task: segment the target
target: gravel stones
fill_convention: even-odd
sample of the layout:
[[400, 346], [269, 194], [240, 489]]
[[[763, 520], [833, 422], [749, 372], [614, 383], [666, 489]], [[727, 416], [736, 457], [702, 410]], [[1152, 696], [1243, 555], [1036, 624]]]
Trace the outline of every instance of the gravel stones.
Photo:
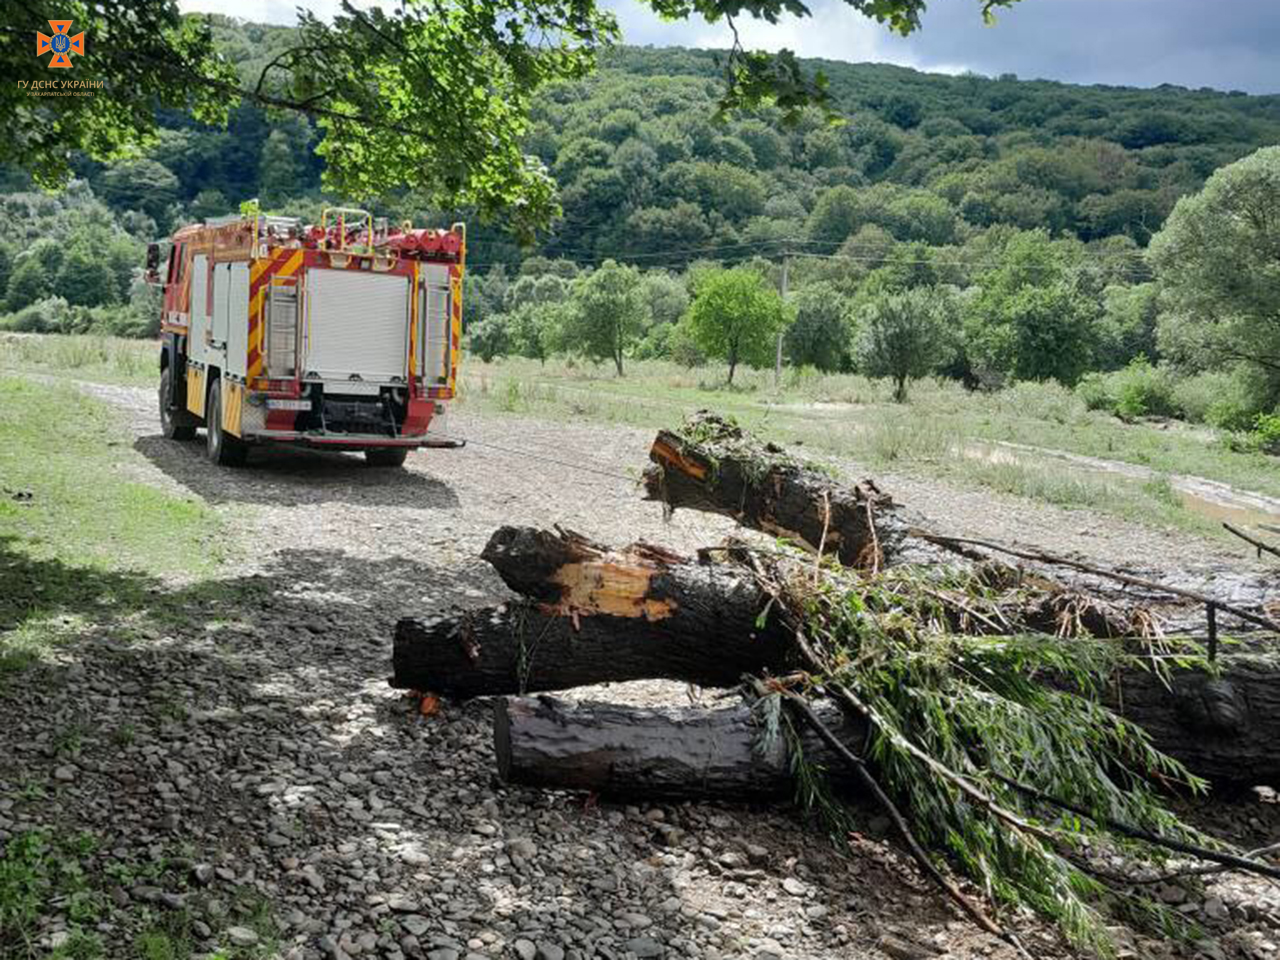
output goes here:
[[[152, 393], [112, 388], [137, 415], [138, 480], [210, 503], [245, 540], [213, 580], [156, 582], [126, 621], [91, 625], [0, 693], [0, 846], [24, 830], [94, 838], [94, 852], [76, 856], [89, 882], [102, 884], [104, 957], [130, 956], [142, 924], [188, 911], [195, 955], [264, 952], [269, 940], [283, 960], [595, 960], [636, 958], [850, 960], [872, 957], [885, 919], [943, 937], [956, 956], [1004, 956], [965, 924], [953, 931], [948, 909], [901, 879], [915, 874], [889, 843], [841, 856], [784, 805], [764, 809], [687, 803], [585, 804], [581, 796], [506, 788], [493, 780], [491, 705], [450, 703], [428, 720], [385, 684], [392, 626], [398, 615], [498, 601], [509, 594], [476, 554], [499, 523], [547, 524], [549, 515], [609, 543], [645, 538], [685, 550], [722, 540], [729, 522], [690, 514], [666, 527], [659, 506], [640, 502], [631, 484], [474, 449], [413, 453], [405, 471], [375, 472], [345, 455], [273, 452], [243, 471], [215, 471], [195, 447], [156, 439]], [[622, 474], [643, 462], [650, 432], [579, 424], [475, 418], [455, 410], [450, 431], [501, 446], [548, 450]], [[576, 693], [644, 705], [686, 701], [681, 684], [639, 683]], [[1220, 896], [1187, 904], [1210, 924], [1226, 925], [1239, 901]], [[40, 936], [67, 932], [66, 908], [51, 897]], [[1249, 900], [1259, 923], [1276, 909], [1264, 884]], [[1280, 832], [1272, 806], [1260, 808], [1259, 834]], [[54, 748], [63, 732], [80, 743], [74, 752]], [[161, 599], [181, 613], [153, 616]]]
[[232, 926], [227, 929], [226, 932], [228, 938], [232, 944], [238, 947], [250, 947], [256, 945], [259, 941], [259, 935], [253, 930], [247, 927], [241, 926]]

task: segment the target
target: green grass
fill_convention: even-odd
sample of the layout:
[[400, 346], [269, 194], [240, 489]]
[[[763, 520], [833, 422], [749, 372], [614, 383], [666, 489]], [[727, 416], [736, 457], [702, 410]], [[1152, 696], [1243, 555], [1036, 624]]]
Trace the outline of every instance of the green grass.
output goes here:
[[45, 335], [0, 333], [0, 371], [27, 372], [102, 382], [146, 386], [153, 386], [158, 380], [159, 343], [152, 341], [85, 335]]
[[120, 618], [149, 603], [160, 577], [187, 579], [209, 575], [223, 559], [221, 524], [216, 512], [198, 500], [176, 497], [132, 478], [129, 470], [145, 466], [145, 459], [131, 449], [128, 436], [110, 408], [67, 385], [40, 383], [0, 374], [0, 583], [0, 676], [22, 666], [58, 640], [81, 631], [89, 624]]
[[[1020, 384], [996, 393], [971, 393], [955, 382], [928, 380], [913, 384], [907, 405], [892, 403], [889, 384], [858, 376], [787, 370], [780, 390], [774, 390], [772, 371], [743, 370], [728, 389], [719, 368], [686, 369], [666, 362], [633, 362], [622, 379], [604, 367], [510, 359], [486, 365], [471, 357], [464, 366], [460, 403], [484, 411], [591, 420], [650, 428], [672, 424], [688, 412], [705, 407], [735, 416], [742, 424], [782, 443], [802, 444], [811, 453], [849, 457], [876, 469], [944, 479], [1067, 507], [1096, 510], [1162, 527], [1172, 526], [1218, 536], [1217, 523], [1185, 506], [1168, 480], [1171, 475], [1188, 473], [1280, 498], [1280, 471], [1275, 458], [1226, 450], [1209, 431], [1180, 425], [1128, 424], [1087, 408], [1071, 391], [1056, 384]], [[1155, 472], [1148, 481], [1108, 475], [1082, 465], [1027, 453], [997, 459], [974, 455], [992, 442], [1008, 442], [1140, 465]]]
[[[59, 835], [49, 830], [31, 830], [14, 835], [0, 850], [0, 959], [13, 960], [113, 960], [121, 954], [107, 952], [94, 927], [108, 918], [118, 926], [123, 919], [133, 931], [127, 960], [188, 960], [198, 952], [212, 960], [258, 960], [277, 955], [279, 933], [269, 901], [250, 889], [235, 891], [227, 925], [238, 924], [254, 929], [260, 941], [251, 947], [226, 946], [214, 954], [204, 954], [194, 930], [195, 913], [190, 907], [158, 909], [143, 905], [132, 905], [124, 915], [111, 909], [107, 891], [115, 885], [132, 885], [142, 881], [172, 889], [187, 889], [186, 872], [171, 871], [165, 857], [143, 862], [109, 860], [105, 870], [96, 856], [100, 843], [92, 834]], [[67, 940], [51, 952], [39, 945], [42, 938], [41, 918], [58, 912], [66, 919]]]

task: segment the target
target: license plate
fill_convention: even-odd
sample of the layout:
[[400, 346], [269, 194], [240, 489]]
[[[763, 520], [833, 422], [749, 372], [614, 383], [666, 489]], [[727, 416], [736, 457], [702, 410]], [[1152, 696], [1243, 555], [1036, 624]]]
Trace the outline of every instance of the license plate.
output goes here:
[[270, 409], [292, 411], [310, 411], [312, 408], [312, 401], [305, 399], [294, 400], [292, 399], [267, 399], [267, 407]]

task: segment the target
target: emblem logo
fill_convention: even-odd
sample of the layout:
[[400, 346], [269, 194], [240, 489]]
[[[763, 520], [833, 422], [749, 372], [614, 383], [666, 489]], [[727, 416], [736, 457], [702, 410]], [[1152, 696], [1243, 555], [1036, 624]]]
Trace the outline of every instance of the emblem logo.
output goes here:
[[49, 68], [72, 68], [71, 54], [84, 56], [84, 39], [85, 35], [83, 31], [73, 36], [69, 35], [73, 20], [48, 20], [53, 33], [51, 37], [37, 31], [36, 45], [38, 57], [50, 52], [54, 54], [48, 64]]

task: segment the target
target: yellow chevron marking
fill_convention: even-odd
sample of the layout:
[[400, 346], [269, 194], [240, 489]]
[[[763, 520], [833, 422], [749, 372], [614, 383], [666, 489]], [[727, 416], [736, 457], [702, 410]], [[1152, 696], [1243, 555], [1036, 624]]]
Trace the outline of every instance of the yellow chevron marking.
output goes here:
[[222, 392], [222, 424], [225, 431], [237, 437], [241, 436], [241, 424], [244, 389], [239, 383], [223, 381], [224, 390]]
[[205, 377], [202, 369], [188, 365], [186, 369], [187, 381], [187, 409], [197, 416], [203, 417], [205, 404]]

